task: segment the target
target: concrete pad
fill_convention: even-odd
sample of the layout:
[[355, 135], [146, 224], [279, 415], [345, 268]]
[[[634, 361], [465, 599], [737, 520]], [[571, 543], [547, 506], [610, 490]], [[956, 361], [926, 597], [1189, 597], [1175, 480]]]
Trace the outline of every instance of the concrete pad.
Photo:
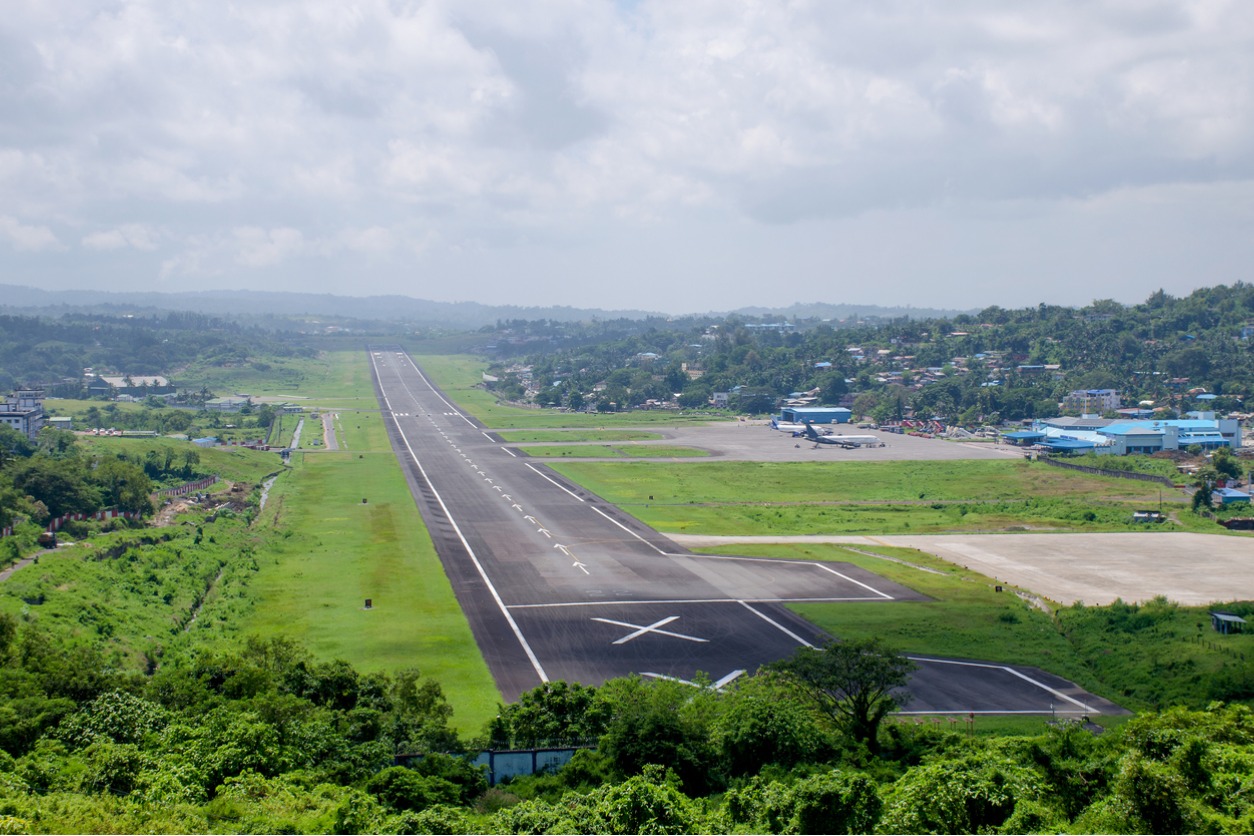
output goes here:
[[1081, 602], [1104, 606], [1118, 598], [1128, 602], [1144, 602], [1160, 595], [1183, 605], [1202, 606], [1217, 602], [1254, 599], [1254, 537], [1174, 532], [1164, 533], [1082, 533], [874, 536], [716, 537], [697, 535], [670, 534], [670, 539], [686, 547], [723, 546], [735, 543], [824, 543], [914, 548], [1065, 605]]

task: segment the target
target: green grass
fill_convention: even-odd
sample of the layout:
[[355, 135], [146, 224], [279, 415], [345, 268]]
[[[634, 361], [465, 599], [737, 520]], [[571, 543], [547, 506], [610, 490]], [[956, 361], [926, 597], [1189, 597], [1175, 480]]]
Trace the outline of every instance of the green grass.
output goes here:
[[488, 427], [498, 429], [575, 428], [592, 428], [707, 423], [717, 418], [707, 415], [689, 414], [664, 411], [634, 411], [618, 413], [573, 413], [523, 408], [499, 404], [495, 396], [482, 386], [482, 376], [487, 364], [477, 357], [465, 355], [416, 355], [413, 359], [440, 389], [460, 407], [476, 417]]
[[[1161, 600], [1139, 605], [1116, 604], [1108, 607], [1066, 606], [1047, 612], [1026, 603], [1011, 586], [998, 593], [992, 579], [916, 550], [881, 546], [853, 549], [835, 545], [736, 545], [739, 555], [851, 563], [932, 598], [923, 602], [870, 602], [793, 604], [789, 607], [833, 636], [843, 639], [879, 638], [901, 653], [973, 659], [1040, 667], [1132, 710], [1159, 709], [1178, 704], [1199, 708], [1213, 701], [1248, 701], [1254, 693], [1254, 634], [1220, 635], [1211, 630], [1207, 607], [1183, 607]], [[1239, 600], [1216, 608], [1254, 619], [1254, 602]]]
[[605, 457], [634, 458], [661, 458], [704, 457], [710, 455], [708, 451], [697, 448], [667, 445], [593, 445], [562, 445], [521, 447], [522, 452], [534, 457], [561, 457], [582, 458]]
[[[398, 464], [392, 456], [326, 452], [294, 455], [299, 467], [276, 484], [260, 523], [275, 529], [274, 544], [257, 555], [261, 570], [253, 588], [260, 603], [239, 627], [244, 632], [287, 635], [302, 642], [319, 658], [345, 658], [362, 670], [394, 670], [414, 666], [440, 682], [456, 711], [455, 724], [464, 731], [477, 732], [494, 713], [500, 697], [419, 516]], [[375, 601], [372, 611], [362, 608], [366, 597]]]
[[[79, 640], [98, 642], [107, 657], [120, 667], [142, 668], [147, 660], [158, 660], [167, 650], [176, 650], [215, 632], [245, 597], [247, 585], [257, 568], [251, 556], [256, 540], [243, 518], [223, 513], [214, 524], [203, 526], [204, 538], [197, 536], [195, 526], [178, 526], [161, 530], [128, 530], [94, 535], [91, 541], [65, 547], [14, 573], [0, 588], [0, 610], [35, 620], [64, 645]], [[195, 625], [194, 637], [186, 630]], [[148, 544], [127, 548], [146, 540]]]
[[[789, 607], [833, 635], [843, 639], [881, 638], [892, 647], [905, 653], [981, 659], [995, 662], [1036, 665], [1100, 691], [1104, 685], [1093, 676], [1046, 613], [1032, 607], [1010, 591], [996, 592], [993, 580], [919, 551], [886, 547], [853, 550], [831, 545], [736, 545], [736, 554], [851, 563], [935, 599], [927, 602], [871, 602], [794, 604]], [[906, 563], [870, 556], [866, 551], [885, 555]]]
[[505, 442], [518, 444], [529, 443], [551, 443], [647, 441], [664, 439], [663, 434], [655, 432], [630, 430], [543, 430], [527, 432], [521, 431], [508, 431], [498, 433]]
[[[1026, 461], [999, 461], [787, 463], [724, 462], [671, 464], [657, 463], [553, 463], [560, 472], [660, 530], [708, 534], [884, 534], [1030, 530], [1143, 531], [1130, 520], [1135, 508], [1158, 506], [1158, 485], [1062, 470]], [[1211, 530], [1204, 521], [1185, 511], [1182, 495], [1166, 497], [1179, 513], [1180, 522], [1156, 526], [1156, 530]]]
[[200, 455], [200, 462], [196, 469], [201, 472], [213, 472], [225, 480], [257, 484], [270, 474], [282, 469], [282, 461], [276, 453], [229, 447], [199, 448], [186, 441], [163, 438], [136, 439], [132, 438], [83, 436], [79, 438], [79, 443], [88, 450], [116, 453], [124, 452], [129, 456], [144, 455], [150, 450], [163, 451], [172, 450], [178, 458], [188, 449], [193, 449]]
[[755, 462], [721, 462], [676, 464], [610, 463], [561, 465], [561, 472], [608, 498], [612, 496], [628, 504], [641, 503], [647, 495], [665, 496], [657, 501], [704, 502], [809, 502], [817, 500], [870, 502], [931, 501], [995, 501], [1069, 497], [1104, 500], [1158, 501], [1158, 486], [1147, 483], [1067, 471], [1025, 461], [956, 461], [816, 462], [767, 463]]
[[74, 428], [78, 430], [93, 429], [85, 423], [84, 415], [88, 409], [94, 407], [103, 413], [108, 409], [113, 408], [122, 413], [140, 413], [149, 408], [142, 403], [130, 402], [114, 402], [99, 400], [48, 398], [44, 403], [46, 412], [50, 416], [72, 417], [74, 421]]
[[267, 357], [252, 358], [245, 364], [230, 367], [195, 365], [181, 371], [176, 375], [178, 387], [195, 390], [205, 387], [220, 394], [247, 393], [255, 397], [261, 396], [296, 399], [315, 398], [320, 402], [336, 402], [368, 398], [367, 406], [372, 405], [373, 398], [368, 357], [365, 350], [321, 352], [315, 357]]

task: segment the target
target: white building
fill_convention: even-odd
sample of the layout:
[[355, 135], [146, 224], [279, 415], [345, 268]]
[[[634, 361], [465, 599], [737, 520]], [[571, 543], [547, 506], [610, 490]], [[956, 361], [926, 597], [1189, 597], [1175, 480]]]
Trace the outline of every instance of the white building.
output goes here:
[[0, 403], [0, 425], [8, 426], [24, 434], [31, 440], [35, 440], [45, 423], [45, 417], [43, 409], [43, 392], [39, 390], [20, 390]]

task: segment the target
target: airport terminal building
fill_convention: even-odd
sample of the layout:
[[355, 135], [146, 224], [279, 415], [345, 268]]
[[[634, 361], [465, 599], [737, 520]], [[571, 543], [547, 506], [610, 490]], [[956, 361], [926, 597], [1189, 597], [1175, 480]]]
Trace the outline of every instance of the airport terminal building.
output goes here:
[[1166, 450], [1186, 449], [1195, 445], [1207, 451], [1226, 446], [1235, 449], [1242, 446], [1241, 428], [1237, 419], [1215, 417], [1214, 413], [1195, 412], [1183, 419], [1135, 420], [1063, 417], [1036, 421], [1031, 429], [1004, 434], [1005, 441], [1023, 446], [1036, 446], [1050, 452], [1065, 454], [1083, 454], [1089, 452], [1114, 455], [1151, 454]]

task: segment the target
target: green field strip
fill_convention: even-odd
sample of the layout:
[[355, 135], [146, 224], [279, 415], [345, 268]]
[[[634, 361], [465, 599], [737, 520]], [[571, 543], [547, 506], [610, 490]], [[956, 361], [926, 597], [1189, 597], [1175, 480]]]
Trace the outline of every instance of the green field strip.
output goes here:
[[[243, 632], [286, 635], [302, 642], [320, 659], [344, 658], [363, 671], [416, 668], [439, 681], [456, 710], [455, 725], [466, 731], [476, 731], [495, 713], [499, 695], [452, 590], [394, 457], [327, 452], [295, 455], [299, 465], [273, 488], [261, 523], [275, 528], [274, 544], [258, 554], [259, 577], [252, 587], [260, 602], [240, 626]], [[366, 598], [373, 599], [373, 609], [364, 609]]]
[[445, 395], [488, 427], [496, 429], [581, 428], [594, 428], [707, 423], [717, 419], [709, 415], [688, 414], [665, 411], [635, 411], [616, 413], [576, 413], [516, 407], [499, 404], [495, 396], [482, 386], [482, 377], [487, 365], [479, 358], [466, 355], [415, 355], [413, 359]]
[[647, 441], [662, 440], [665, 435], [656, 432], [633, 430], [592, 430], [570, 429], [564, 430], [513, 431], [503, 431], [498, 433], [505, 442], [517, 444], [540, 443], [614, 442], [631, 441]]
[[578, 445], [529, 446], [518, 448], [532, 457], [553, 458], [569, 457], [574, 458], [599, 458], [603, 457], [624, 458], [680, 458], [705, 457], [711, 455], [708, 451], [698, 448], [664, 445], [643, 444], [637, 445], [606, 445], [584, 444]]

